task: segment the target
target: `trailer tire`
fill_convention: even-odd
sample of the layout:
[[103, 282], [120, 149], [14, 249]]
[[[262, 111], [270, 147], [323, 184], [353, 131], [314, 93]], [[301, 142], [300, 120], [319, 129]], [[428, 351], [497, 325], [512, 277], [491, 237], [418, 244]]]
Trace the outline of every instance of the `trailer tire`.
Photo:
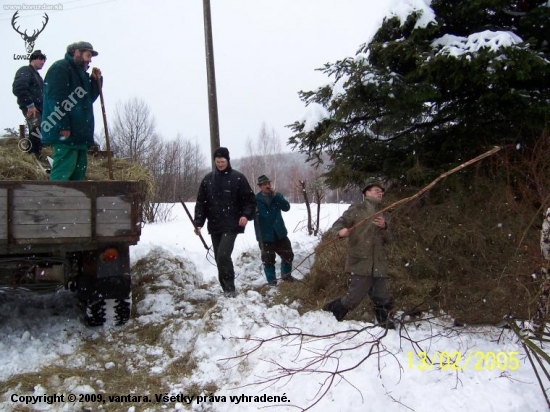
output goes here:
[[85, 313], [85, 322], [90, 326], [101, 326], [105, 323], [106, 319], [106, 304], [104, 298], [99, 300], [88, 300], [86, 304]]
[[122, 325], [126, 323], [130, 319], [131, 311], [131, 299], [116, 299], [115, 302], [115, 319], [116, 325]]

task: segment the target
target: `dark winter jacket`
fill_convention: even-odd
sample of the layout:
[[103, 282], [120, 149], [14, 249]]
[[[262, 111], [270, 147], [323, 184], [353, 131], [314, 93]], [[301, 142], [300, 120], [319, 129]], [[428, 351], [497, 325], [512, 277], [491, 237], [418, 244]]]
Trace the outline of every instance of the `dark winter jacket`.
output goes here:
[[[364, 222], [353, 228], [348, 238], [346, 268], [346, 272], [354, 273], [360, 275], [372, 275], [376, 277], [384, 277], [387, 275], [388, 263], [384, 245], [388, 242], [388, 232], [387, 227], [381, 228], [373, 224], [373, 219], [365, 220], [364, 219], [379, 211], [381, 202], [377, 199], [372, 197], [367, 197], [361, 202], [352, 204], [344, 213], [333, 225], [331, 230], [338, 231], [344, 228], [350, 228], [362, 221]], [[387, 216], [384, 216], [387, 223], [388, 221]]]
[[208, 220], [207, 227], [210, 234], [218, 234], [226, 232], [232, 232], [243, 233], [245, 229], [238, 224], [240, 217], [245, 216], [249, 221], [254, 218], [256, 205], [254, 194], [245, 176], [229, 166], [221, 172], [217, 169], [213, 172], [208, 173], [203, 179], [200, 185], [195, 208], [195, 215], [194, 222], [196, 227], [203, 227], [206, 220]]
[[17, 102], [20, 109], [25, 113], [26, 113], [27, 108], [33, 104], [39, 112], [42, 112], [43, 104], [43, 85], [44, 81], [36, 69], [32, 65], [28, 65], [17, 70], [12, 87], [13, 94], [17, 97]]
[[264, 243], [272, 243], [287, 236], [287, 230], [284, 223], [281, 212], [290, 210], [290, 203], [284, 198], [282, 194], [278, 193], [274, 195], [270, 195], [270, 200], [269, 204], [261, 191], [256, 195], [257, 215], [254, 223], [256, 234], [256, 239]]
[[[42, 120], [42, 144], [90, 145], [94, 144], [94, 126], [93, 103], [99, 95], [99, 88], [96, 80], [91, 78], [89, 74], [82, 68], [76, 65], [72, 57], [67, 53], [64, 59], [56, 61], [47, 72], [44, 82], [44, 102]], [[70, 130], [70, 138], [62, 139], [59, 133], [63, 130]]]

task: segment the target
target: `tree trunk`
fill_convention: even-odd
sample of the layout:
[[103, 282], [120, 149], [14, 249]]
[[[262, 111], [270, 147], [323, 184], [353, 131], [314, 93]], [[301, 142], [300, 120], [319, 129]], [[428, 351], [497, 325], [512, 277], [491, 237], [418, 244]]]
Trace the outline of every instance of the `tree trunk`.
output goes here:
[[312, 223], [311, 210], [309, 201], [306, 188], [306, 181], [304, 180], [300, 180], [299, 182], [302, 192], [306, 206], [307, 214], [307, 221], [308, 235], [312, 235], [313, 232], [312, 227]]
[[[544, 331], [549, 310], [550, 284], [550, 277], [548, 271], [548, 263], [541, 268], [541, 273], [543, 280], [540, 293], [537, 304], [537, 310], [533, 320], [533, 327], [535, 335], [542, 336]], [[540, 244], [541, 246], [541, 255], [548, 261], [550, 261], [550, 207], [546, 212], [542, 227]]]

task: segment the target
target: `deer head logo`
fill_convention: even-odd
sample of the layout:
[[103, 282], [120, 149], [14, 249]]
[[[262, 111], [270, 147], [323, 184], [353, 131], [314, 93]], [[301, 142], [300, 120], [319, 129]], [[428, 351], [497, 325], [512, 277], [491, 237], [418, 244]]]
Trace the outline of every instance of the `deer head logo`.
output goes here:
[[33, 51], [35, 42], [39, 34], [43, 31], [47, 24], [49, 20], [48, 14], [44, 13], [45, 20], [42, 28], [38, 30], [34, 30], [31, 36], [27, 35], [27, 29], [23, 32], [19, 31], [19, 26], [17, 27], [15, 26], [16, 20], [19, 16], [18, 15], [18, 11], [16, 11], [12, 18], [12, 26], [17, 33], [19, 33], [25, 42], [25, 46], [28, 53], [30, 53]]

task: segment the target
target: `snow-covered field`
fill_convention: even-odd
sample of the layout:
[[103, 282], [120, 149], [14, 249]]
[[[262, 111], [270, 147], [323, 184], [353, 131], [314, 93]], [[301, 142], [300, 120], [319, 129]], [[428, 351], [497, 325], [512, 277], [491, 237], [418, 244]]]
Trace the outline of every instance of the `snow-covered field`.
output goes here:
[[[299, 315], [297, 303], [274, 304], [275, 288], [265, 288], [258, 248], [251, 223], [238, 238], [233, 256], [236, 267], [238, 296], [232, 299], [223, 297], [217, 282], [217, 273], [180, 205], [172, 208], [173, 221], [144, 226], [140, 243], [131, 249], [133, 263], [146, 256], [149, 263], [141, 270], [148, 274], [135, 316], [127, 325], [89, 328], [81, 324], [81, 314], [70, 291], [44, 295], [30, 295], [24, 292], [2, 291], [0, 297], [0, 408], [7, 411], [36, 410], [69, 411], [97, 410], [118, 411], [255, 411], [264, 406], [276, 411], [292, 411], [312, 406], [312, 410], [352, 412], [359, 411], [545, 411], [548, 407], [524, 351], [510, 331], [488, 326], [457, 329], [443, 316], [430, 320], [416, 321], [399, 330], [386, 331], [368, 322], [349, 321], [337, 322], [332, 315], [319, 310]], [[284, 215], [296, 256], [295, 263], [305, 262], [293, 273], [299, 279], [305, 274], [314, 256], [308, 259], [318, 241], [305, 232], [305, 206], [292, 204], [291, 211]], [[325, 230], [348, 206], [322, 205], [322, 226]], [[159, 384], [146, 389], [130, 378], [143, 374]], [[104, 379], [105, 373], [117, 370], [121, 375], [122, 387]], [[155, 338], [142, 334], [150, 327], [159, 331]], [[428, 356], [435, 365], [423, 359]]]

